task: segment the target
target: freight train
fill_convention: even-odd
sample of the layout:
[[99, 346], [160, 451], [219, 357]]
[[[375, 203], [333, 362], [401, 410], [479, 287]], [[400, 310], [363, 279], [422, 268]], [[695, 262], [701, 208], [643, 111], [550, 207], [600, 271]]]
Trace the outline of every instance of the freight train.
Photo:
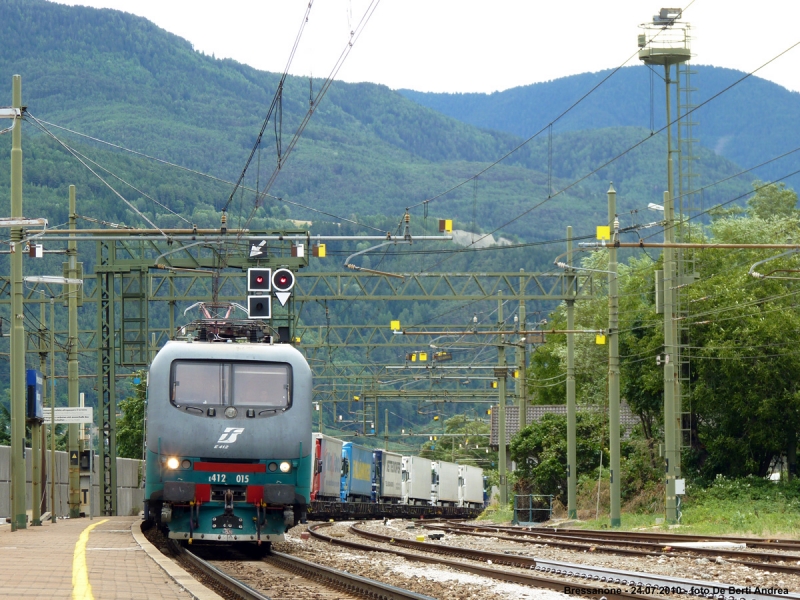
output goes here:
[[169, 537], [189, 543], [250, 542], [269, 547], [273, 542], [282, 541], [289, 528], [308, 519], [444, 516], [473, 517], [483, 509], [483, 472], [476, 467], [440, 462], [365, 447], [317, 433], [311, 434], [312, 373], [303, 355], [289, 344], [273, 344], [268, 327], [261, 321], [212, 318], [206, 310], [207, 318], [184, 327], [184, 340], [170, 341], [158, 352], [149, 369], [147, 385], [145, 519], [166, 529]]
[[484, 508], [484, 481], [482, 469], [474, 466], [431, 460], [417, 456], [406, 456], [385, 450], [373, 449], [318, 433], [313, 433], [313, 460], [309, 517], [315, 519], [414, 517], [450, 517], [473, 518]]

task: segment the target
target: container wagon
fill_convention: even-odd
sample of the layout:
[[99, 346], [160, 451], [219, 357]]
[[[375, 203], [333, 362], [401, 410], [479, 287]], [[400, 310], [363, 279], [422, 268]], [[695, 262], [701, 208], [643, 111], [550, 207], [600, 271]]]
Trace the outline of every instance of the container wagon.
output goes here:
[[429, 505], [431, 498], [431, 484], [432, 462], [427, 459], [415, 456], [402, 456], [402, 500], [404, 504], [411, 505]]
[[431, 504], [437, 506], [457, 506], [459, 499], [459, 465], [453, 463], [441, 461], [432, 462], [431, 481]]
[[311, 489], [311, 501], [324, 502], [329, 501], [336, 502], [340, 501], [342, 466], [342, 452], [343, 444], [341, 440], [318, 433], [313, 433], [312, 437], [314, 462]]
[[468, 508], [482, 508], [484, 505], [484, 483], [483, 470], [478, 467], [467, 465], [459, 465], [459, 499], [458, 506]]
[[374, 450], [373, 454], [374, 472], [372, 501], [380, 503], [398, 504], [402, 499], [402, 455], [384, 450]]
[[345, 442], [342, 447], [342, 459], [340, 496], [342, 502], [370, 502], [372, 497], [373, 465], [373, 450], [351, 442]]

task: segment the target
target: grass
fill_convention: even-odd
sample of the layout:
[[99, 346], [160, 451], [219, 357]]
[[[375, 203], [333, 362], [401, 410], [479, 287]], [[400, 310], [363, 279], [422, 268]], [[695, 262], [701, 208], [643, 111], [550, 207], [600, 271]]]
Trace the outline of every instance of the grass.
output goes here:
[[[621, 516], [621, 530], [648, 529], [652, 531], [707, 535], [734, 535], [762, 537], [800, 538], [800, 482], [773, 482], [751, 477], [734, 480], [719, 478], [710, 485], [705, 487], [690, 485], [683, 500], [681, 522], [677, 525], [666, 524], [663, 513], [623, 512]], [[513, 518], [511, 507], [489, 507], [479, 519], [499, 523], [509, 523]], [[572, 525], [584, 529], [603, 529], [609, 527], [608, 507], [601, 504], [600, 518], [580, 521]]]

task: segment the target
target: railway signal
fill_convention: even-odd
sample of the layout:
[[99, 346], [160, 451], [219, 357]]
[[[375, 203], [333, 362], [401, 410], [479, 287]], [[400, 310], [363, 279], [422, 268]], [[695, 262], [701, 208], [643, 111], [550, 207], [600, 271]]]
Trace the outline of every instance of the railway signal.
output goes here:
[[272, 285], [274, 289], [275, 295], [281, 304], [281, 306], [284, 306], [291, 295], [291, 291], [295, 284], [295, 276], [289, 269], [281, 268], [275, 271], [272, 276]]
[[251, 319], [271, 319], [271, 297], [268, 295], [259, 295], [257, 296], [248, 296], [248, 314]]
[[270, 268], [248, 268], [248, 292], [271, 292], [272, 271]]

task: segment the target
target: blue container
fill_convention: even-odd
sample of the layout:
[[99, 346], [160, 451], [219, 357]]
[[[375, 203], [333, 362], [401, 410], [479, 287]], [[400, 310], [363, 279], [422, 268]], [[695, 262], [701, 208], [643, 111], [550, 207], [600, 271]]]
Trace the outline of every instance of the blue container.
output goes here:
[[373, 450], [350, 442], [345, 442], [342, 449], [343, 471], [341, 482], [341, 497], [342, 501], [370, 502], [372, 495], [372, 484], [374, 471], [373, 462]]

